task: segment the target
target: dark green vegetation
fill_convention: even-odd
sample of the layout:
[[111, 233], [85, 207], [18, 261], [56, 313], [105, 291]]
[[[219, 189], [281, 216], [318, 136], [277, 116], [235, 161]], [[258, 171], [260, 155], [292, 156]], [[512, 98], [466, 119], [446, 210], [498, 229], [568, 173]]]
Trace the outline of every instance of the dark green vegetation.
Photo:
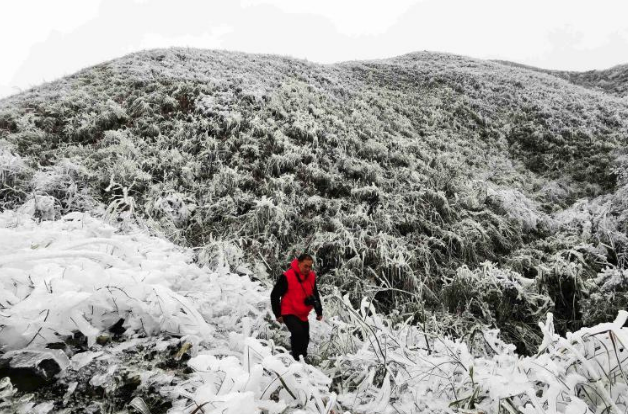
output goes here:
[[[110, 213], [129, 213], [175, 241], [200, 248], [199, 261], [226, 262], [236, 271], [241, 263], [264, 263], [271, 277], [278, 274], [295, 252], [313, 251], [322, 282], [356, 298], [373, 294], [380, 309], [459, 336], [473, 335], [481, 325], [496, 326], [524, 352], [537, 343], [537, 322], [549, 311], [554, 312], [557, 330], [563, 331], [614, 318], [618, 308], [627, 304], [627, 183], [628, 101], [575, 85], [553, 75], [507, 65], [433, 53], [419, 53], [386, 60], [324, 66], [281, 57], [180, 49], [141, 52], [87, 69], [72, 76], [0, 102], [2, 207], [15, 208], [37, 194], [55, 197], [57, 214], [104, 204]], [[603, 300], [610, 288], [614, 299]]]

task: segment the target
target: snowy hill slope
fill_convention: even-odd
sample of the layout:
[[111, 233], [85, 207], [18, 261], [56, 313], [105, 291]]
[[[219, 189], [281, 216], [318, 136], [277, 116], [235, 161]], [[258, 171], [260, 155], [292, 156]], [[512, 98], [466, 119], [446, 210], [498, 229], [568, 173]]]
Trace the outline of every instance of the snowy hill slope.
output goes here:
[[576, 84], [582, 85], [589, 88], [601, 90], [617, 96], [624, 97], [628, 97], [628, 65], [619, 65], [609, 69], [598, 71], [574, 72], [556, 72], [556, 74]]
[[582, 72], [561, 71], [541, 69], [506, 61], [495, 61], [504, 64], [551, 74], [567, 80], [574, 84], [583, 86], [588, 88], [605, 92], [616, 96], [623, 97], [628, 96], [628, 65], [618, 65], [605, 70], [593, 70]]
[[[326, 298], [328, 321], [313, 324], [315, 341], [311, 348], [319, 367], [295, 362], [275, 341], [283, 335], [269, 318], [268, 289], [244, 276], [229, 273], [226, 267], [211, 269], [191, 263], [196, 254], [134, 228], [122, 230], [86, 213], [71, 213], [56, 221], [36, 221], [28, 211], [0, 213], [0, 246], [5, 253], [0, 260], [0, 347], [12, 364], [39, 357], [58, 365], [52, 379], [29, 391], [15, 389], [5, 378], [0, 384], [0, 408], [1, 412], [52, 414], [123, 412], [128, 413], [275, 413], [388, 413], [403, 412], [460, 413], [502, 412], [523, 413], [624, 412], [628, 407], [627, 358], [628, 330], [622, 328], [628, 313], [622, 312], [615, 322], [585, 329], [562, 338], [554, 333], [551, 315], [541, 326], [544, 341], [535, 356], [521, 358], [514, 353], [514, 346], [499, 341], [496, 330], [479, 332], [473, 350], [460, 341], [422, 331], [404, 321], [395, 322], [377, 314], [366, 299], [356, 310], [347, 299], [332, 295]], [[10, 378], [23, 387], [28, 386], [17, 375], [13, 370]], [[112, 334], [112, 325], [122, 329]]]
[[240, 253], [225, 255], [229, 270], [270, 282], [296, 252], [313, 251], [326, 294], [337, 288], [357, 306], [366, 294], [382, 313], [398, 311], [402, 318], [435, 330], [446, 327], [452, 335], [467, 339], [478, 325], [497, 329], [522, 352], [534, 353], [543, 338], [537, 324], [551, 311], [560, 334], [613, 319], [628, 302], [628, 287], [618, 281], [628, 262], [627, 170], [628, 102], [620, 98], [574, 85], [555, 76], [485, 61], [435, 53], [417, 53], [386, 60], [319, 65], [284, 57], [172, 48], [137, 53], [92, 67], [66, 78], [0, 101], [0, 209], [12, 209], [31, 202], [40, 218], [52, 220], [70, 212], [90, 211], [99, 204], [147, 223], [152, 232], [201, 252], [207, 263], [217, 265], [221, 250]]

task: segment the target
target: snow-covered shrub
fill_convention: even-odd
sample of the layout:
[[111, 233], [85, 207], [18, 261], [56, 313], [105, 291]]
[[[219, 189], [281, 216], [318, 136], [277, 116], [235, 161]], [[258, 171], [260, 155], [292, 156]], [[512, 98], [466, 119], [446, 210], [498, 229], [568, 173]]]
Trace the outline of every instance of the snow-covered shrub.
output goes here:
[[65, 158], [60, 160], [52, 166], [42, 168], [33, 175], [31, 182], [31, 186], [35, 194], [40, 195], [46, 195], [55, 198], [61, 207], [61, 213], [65, 213], [73, 211], [89, 211], [93, 209], [97, 203], [90, 193], [89, 181], [94, 176], [87, 168], [78, 163], [76, 159], [67, 159]]
[[16, 155], [9, 150], [9, 145], [4, 141], [0, 141], [0, 181], [3, 186], [12, 186], [18, 177], [24, 175], [28, 167], [20, 155]]
[[583, 323], [587, 326], [591, 326], [598, 323], [604, 323], [613, 319], [619, 310], [628, 310], [628, 270], [624, 269], [610, 268], [605, 268], [597, 277], [588, 284], [587, 296], [581, 302], [581, 308]]
[[[424, 331], [405, 322], [394, 324], [376, 313], [372, 304], [365, 300], [358, 309], [353, 308], [347, 298], [334, 297], [329, 301], [338, 315], [334, 322], [335, 328], [321, 345], [337, 353], [336, 357], [322, 364], [336, 384], [340, 403], [358, 413], [383, 412], [410, 412], [415, 411], [441, 413], [477, 412], [540, 413], [595, 413], [604, 410], [619, 412], [628, 408], [628, 382], [622, 373], [628, 366], [624, 355], [628, 336], [622, 326], [628, 314], [622, 310], [615, 322], [581, 330], [563, 338], [554, 332], [552, 315], [548, 314], [546, 323], [540, 323], [543, 339], [537, 355], [522, 358], [514, 353], [514, 346], [506, 344], [499, 339], [497, 330], [480, 332], [487, 351], [484, 355], [473, 355], [464, 343]], [[352, 337], [353, 346], [346, 348], [347, 337]]]
[[237, 168], [235, 169], [226, 166], [222, 166], [213, 177], [211, 185], [212, 191], [215, 195], [219, 197], [224, 196], [231, 194], [235, 191], [239, 184], [242, 179], [241, 175], [238, 171]]
[[[185, 386], [189, 391], [190, 398], [194, 403], [188, 405], [190, 410], [198, 406], [214, 408], [224, 413], [238, 414], [247, 412], [263, 412], [277, 414], [287, 412], [327, 413], [338, 407], [335, 394], [328, 391], [331, 380], [315, 367], [289, 362], [289, 356], [275, 355], [271, 346], [265, 341], [261, 341], [231, 331], [228, 347], [213, 349], [206, 353], [202, 352], [189, 361], [188, 365], [196, 371]], [[173, 413], [188, 413], [184, 404], [176, 404]]]
[[522, 226], [523, 230], [527, 232], [532, 231], [538, 231], [540, 227], [545, 226], [546, 229], [549, 224], [550, 220], [545, 213], [539, 211], [539, 206], [519, 191], [514, 189], [503, 189], [495, 190], [489, 187], [487, 190], [487, 200], [499, 209], [503, 210], [506, 215], [514, 220]]
[[362, 187], [356, 188], [351, 189], [351, 195], [357, 199], [357, 200], [371, 204], [377, 204], [379, 200], [381, 192], [374, 184], [369, 186]]
[[150, 102], [148, 102], [147, 97], [143, 96], [139, 96], [128, 103], [129, 114], [132, 116], [137, 118], [146, 115], [151, 115], [155, 112], [152, 108], [153, 104], [152, 106]]
[[628, 154], [624, 153], [618, 156], [614, 161], [614, 166], [613, 170], [617, 177], [618, 186], [623, 186], [628, 185]]
[[571, 233], [575, 233], [580, 235], [586, 239], [592, 237], [593, 226], [589, 202], [585, 199], [577, 201], [568, 208], [559, 212], [555, 216], [557, 227], [567, 230]]
[[200, 265], [205, 265], [213, 269], [220, 269], [235, 273], [253, 276], [244, 258], [244, 253], [241, 247], [234, 242], [226, 241], [214, 241], [212, 240], [197, 251], [197, 260]]
[[569, 194], [566, 185], [563, 184], [557, 181], [549, 181], [539, 191], [543, 198], [547, 201], [547, 205], [557, 205], [559, 206], [564, 204], [568, 198]]
[[578, 235], [587, 243], [595, 246], [599, 256], [598, 261], [621, 267], [627, 262], [628, 256], [628, 236], [624, 230], [628, 221], [628, 186], [622, 186], [612, 194], [589, 200], [584, 199], [578, 201], [568, 208], [556, 214], [556, 222], [560, 230]]
[[501, 332], [509, 341], [517, 344], [522, 351], [534, 349], [539, 340], [536, 331], [536, 324], [551, 308], [552, 303], [549, 297], [541, 294], [534, 279], [526, 279], [516, 272], [500, 268], [489, 262], [486, 262], [474, 270], [464, 267], [458, 269], [455, 276], [445, 282], [442, 294], [445, 305], [452, 315], [459, 315], [452, 318], [448, 326], [450, 333], [463, 337], [468, 334], [473, 334], [473, 329], [468, 329], [479, 322], [486, 326], [499, 328]]
[[536, 279], [539, 290], [553, 301], [552, 311], [555, 316], [554, 324], [558, 332], [562, 334], [583, 326], [582, 317], [582, 299], [586, 297], [586, 293], [590, 284], [587, 274], [593, 271], [583, 259], [583, 255], [576, 250], [569, 253], [561, 252], [552, 256], [547, 264], [539, 265], [540, 273]]
[[286, 206], [281, 203], [276, 203], [271, 199], [264, 196], [260, 199], [254, 201], [254, 205], [250, 211], [244, 215], [242, 223], [247, 227], [247, 233], [262, 235], [267, 237], [271, 234], [278, 238], [287, 235], [290, 230], [290, 216], [294, 214], [292, 206]]
[[132, 134], [128, 131], [106, 131], [95, 153], [90, 156], [86, 161], [86, 167], [91, 167], [93, 172], [97, 174], [99, 183], [102, 188], [106, 187], [112, 180], [124, 187], [138, 191], [146, 189], [152, 178], [151, 174], [143, 169], [142, 162], [144, 155], [141, 151], [141, 145], [139, 140]]
[[172, 222], [175, 226], [180, 227], [186, 224], [195, 210], [197, 206], [181, 193], [172, 193], [163, 196], [156, 199], [151, 207], [146, 211], [158, 218], [162, 217]]
[[5, 141], [0, 140], [0, 200], [1, 198], [0, 207], [3, 209], [9, 208], [25, 198], [28, 187], [26, 183], [32, 172], [22, 157], [13, 153]]
[[73, 141], [80, 143], [97, 143], [102, 137], [105, 131], [116, 129], [127, 120], [127, 115], [125, 109], [116, 102], [110, 99], [104, 102], [94, 102], [89, 100], [89, 98], [83, 95], [82, 98], [87, 100], [86, 107], [83, 111], [74, 112], [73, 116], [65, 126], [64, 133]]
[[161, 185], [156, 185], [152, 186], [148, 194], [144, 195], [144, 205], [136, 206], [134, 197], [127, 197], [133, 200], [133, 210], [138, 210], [135, 214], [135, 218], [146, 223], [155, 233], [172, 241], [185, 245], [187, 241], [195, 240], [195, 236], [190, 233], [194, 232], [202, 232], [198, 222], [195, 218], [195, 214], [197, 206], [195, 200], [191, 197], [184, 194], [171, 190], [173, 186], [168, 183]]
[[341, 160], [338, 166], [339, 171], [343, 173], [347, 179], [356, 180], [367, 185], [371, 184], [378, 185], [382, 182], [383, 176], [383, 171], [379, 164], [375, 162], [364, 161], [359, 159], [346, 158], [346, 159]]
[[371, 160], [383, 161], [387, 159], [389, 154], [389, 151], [385, 144], [371, 139], [368, 139], [360, 148], [357, 155], [364, 159]]
[[435, 191], [431, 189], [427, 189], [421, 193], [421, 198], [427, 208], [431, 209], [434, 213], [439, 219], [439, 221], [449, 221], [453, 212], [449, 203], [448, 199], [443, 191]]
[[19, 212], [40, 220], [53, 220], [58, 217], [61, 209], [60, 208], [58, 200], [51, 196], [43, 195], [35, 195], [29, 199], [22, 205], [18, 209]]
[[[27, 157], [32, 154], [37, 154], [38, 158], [47, 159], [45, 150], [49, 150], [52, 143], [47, 138], [46, 133], [28, 125], [25, 129], [7, 136], [7, 140], [14, 146], [18, 154], [19, 154], [23, 157]], [[51, 157], [49, 153], [47, 157]]]

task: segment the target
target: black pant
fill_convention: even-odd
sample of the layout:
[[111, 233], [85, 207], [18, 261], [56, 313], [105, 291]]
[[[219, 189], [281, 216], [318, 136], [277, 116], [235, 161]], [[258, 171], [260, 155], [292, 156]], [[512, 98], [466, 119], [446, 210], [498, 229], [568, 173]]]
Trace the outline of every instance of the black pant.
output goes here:
[[307, 356], [307, 350], [309, 342], [309, 321], [303, 321], [294, 315], [284, 315], [283, 319], [291, 334], [291, 352], [294, 359], [298, 361], [299, 359], [299, 355], [303, 355], [304, 360]]

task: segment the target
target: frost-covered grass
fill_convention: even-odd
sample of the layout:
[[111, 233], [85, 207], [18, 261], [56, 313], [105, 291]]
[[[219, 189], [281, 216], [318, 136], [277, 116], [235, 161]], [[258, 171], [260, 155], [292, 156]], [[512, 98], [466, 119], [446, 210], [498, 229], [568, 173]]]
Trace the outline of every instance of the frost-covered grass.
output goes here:
[[591, 89], [604, 91], [611, 94], [622, 97], [628, 96], [628, 65], [625, 64], [616, 66], [605, 70], [594, 70], [582, 72], [557, 71], [540, 69], [505, 61], [497, 61], [500, 63], [517, 67], [523, 67], [533, 70], [551, 74], [565, 79], [577, 85], [580, 85]]
[[[58, 218], [69, 212], [89, 211], [102, 202], [111, 213], [142, 219], [153, 232], [181, 245], [197, 248], [208, 263], [226, 261], [232, 270], [252, 269], [263, 280], [273, 279], [296, 252], [313, 251], [325, 289], [337, 287], [357, 305], [365, 293], [373, 298], [377, 309], [386, 313], [396, 310], [420, 325], [437, 314], [457, 334], [468, 337], [478, 323], [497, 328], [522, 351], [533, 353], [541, 334], [536, 325], [548, 310], [554, 312], [556, 329], [561, 333], [614, 318], [621, 302], [609, 303], [603, 312], [592, 312], [584, 306], [603, 269], [622, 271], [626, 268], [626, 148], [628, 133], [628, 105], [625, 99], [579, 87], [550, 74], [445, 54], [415, 53], [388, 60], [321, 65], [282, 57], [186, 49], [145, 51], [107, 62], [0, 102], [0, 209], [17, 208], [25, 204], [41, 218]], [[480, 274], [487, 261], [500, 269], [483, 279], [486, 291], [463, 294], [452, 288], [461, 268]], [[491, 277], [514, 272], [534, 282], [513, 300], [510, 287]], [[505, 301], [513, 301], [514, 314], [503, 313]], [[219, 246], [230, 246], [222, 260]], [[542, 311], [529, 305], [543, 303]]]
[[[163, 239], [152, 237], [136, 229], [121, 234], [113, 227], [87, 213], [71, 213], [56, 221], [36, 222], [29, 213], [7, 211], [0, 214], [0, 248], [3, 252], [0, 262], [0, 349], [5, 352], [27, 348], [40, 349], [48, 344], [62, 342], [78, 331], [85, 335], [92, 354], [78, 353], [68, 362], [60, 364], [65, 369], [80, 369], [102, 353], [93, 354], [101, 348], [95, 341], [120, 318], [124, 318], [125, 340], [130, 344], [118, 346], [120, 353], [139, 338], [170, 336], [181, 337], [192, 346], [193, 356], [188, 364], [196, 373], [178, 388], [166, 391], [176, 402], [171, 412], [191, 412], [195, 407], [194, 402], [220, 412], [239, 413], [261, 411], [279, 413], [289, 405], [298, 405], [311, 412], [322, 412], [335, 404], [328, 390], [329, 380], [315, 368], [292, 362], [289, 354], [282, 348], [256, 338], [260, 331], [268, 331], [269, 315], [268, 292], [247, 277], [230, 273], [226, 267], [211, 269], [193, 264], [194, 252], [180, 248]], [[104, 384], [113, 371], [91, 379], [96, 385]], [[279, 403], [271, 400], [274, 390], [281, 389]], [[153, 374], [146, 381], [157, 381]], [[56, 409], [62, 408], [58, 400]]]
[[[69, 371], [80, 371], [96, 360], [111, 363], [85, 380], [94, 387], [107, 387], [121, 368], [113, 363], [125, 350], [140, 345], [163, 351], [177, 337], [191, 346], [190, 376], [175, 379], [176, 372], [157, 369], [141, 372], [139, 389], [150, 388], [172, 401], [169, 413], [356, 413], [575, 413], [623, 413], [628, 407], [628, 330], [622, 327], [628, 316], [623, 310], [614, 322], [585, 328], [563, 337], [555, 333], [551, 313], [540, 327], [542, 342], [534, 356], [520, 357], [513, 346], [502, 342], [497, 331], [479, 327], [472, 340], [464, 341], [446, 336], [437, 320], [429, 321], [419, 328], [395, 313], [389, 317], [380, 315], [366, 296], [357, 309], [347, 297], [335, 292], [325, 297], [326, 319], [321, 324], [312, 320], [312, 365], [295, 362], [281, 345], [287, 333], [278, 329], [270, 315], [269, 288], [230, 271], [225, 265], [212, 268], [195, 263], [199, 254], [148, 234], [131, 224], [114, 226], [88, 213], [71, 213], [55, 221], [38, 221], [29, 211], [0, 213], [0, 309], [0, 345], [2, 352], [35, 349], [64, 340], [77, 331], [86, 336], [89, 348], [68, 358], [60, 351], [62, 371], [58, 380], [62, 382]], [[38, 401], [19, 397], [7, 382], [0, 383], [0, 408], [20, 412], [56, 413], [63, 409], [65, 399]], [[122, 317], [126, 330], [119, 345], [101, 345], [95, 340]], [[526, 286], [514, 273], [494, 277], [521, 290]], [[135, 397], [126, 409], [144, 410], [144, 400]], [[483, 277], [467, 270], [458, 276], [463, 279]], [[619, 278], [606, 277], [604, 286], [623, 282]], [[78, 384], [70, 382], [68, 390], [75, 390]], [[488, 267], [486, 274], [499, 271]]]

